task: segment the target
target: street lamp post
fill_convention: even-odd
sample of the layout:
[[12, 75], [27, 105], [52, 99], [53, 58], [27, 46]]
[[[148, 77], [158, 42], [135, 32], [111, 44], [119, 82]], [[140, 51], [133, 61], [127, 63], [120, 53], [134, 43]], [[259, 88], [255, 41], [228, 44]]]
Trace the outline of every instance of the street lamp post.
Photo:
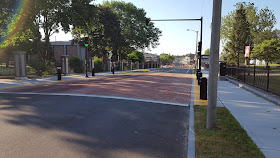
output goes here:
[[[187, 31], [191, 31], [196, 32], [196, 54], [195, 52], [196, 56], [198, 52], [197, 53], [198, 45], [197, 47], [198, 41], [198, 31], [193, 30], [191, 29], [187, 29]], [[197, 63], [197, 62], [196, 61], [196, 63]]]

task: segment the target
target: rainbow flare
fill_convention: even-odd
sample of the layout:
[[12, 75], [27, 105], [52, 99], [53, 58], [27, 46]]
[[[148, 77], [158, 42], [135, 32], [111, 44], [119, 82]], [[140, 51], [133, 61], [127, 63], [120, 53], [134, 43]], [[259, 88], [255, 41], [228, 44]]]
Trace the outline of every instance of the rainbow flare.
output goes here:
[[[14, 5], [14, 9], [15, 11], [11, 14], [13, 14], [13, 18], [10, 20], [10, 24], [6, 25], [8, 26], [10, 25], [14, 25], [13, 27], [5, 38], [1, 41], [0, 42], [0, 46], [2, 46], [3, 45], [5, 41], [13, 39], [13, 38], [16, 34], [20, 28], [23, 22], [24, 22], [25, 16], [24, 16], [28, 9], [31, 0], [20, 0]], [[6, 52], [8, 48], [8, 45], [1, 50], [0, 48], [0, 57], [2, 57]], [[8, 32], [8, 29], [7, 30]]]

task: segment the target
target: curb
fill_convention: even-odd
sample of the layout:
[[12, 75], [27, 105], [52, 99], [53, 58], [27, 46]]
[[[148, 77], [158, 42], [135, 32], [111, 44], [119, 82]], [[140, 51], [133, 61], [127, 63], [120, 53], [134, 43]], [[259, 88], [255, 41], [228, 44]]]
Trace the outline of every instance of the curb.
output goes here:
[[277, 105], [278, 106], [280, 106], [280, 99], [278, 97], [261, 90], [260, 90], [245, 83], [234, 80], [228, 77], [226, 79], [233, 84], [239, 86], [239, 87], [244, 89], [256, 95], [257, 96], [262, 98]]
[[191, 97], [190, 114], [189, 123], [188, 144], [188, 156], [186, 157], [191, 158], [195, 158], [195, 139], [194, 122], [194, 108], [193, 110], [194, 102], [194, 76], [192, 79], [192, 86]]

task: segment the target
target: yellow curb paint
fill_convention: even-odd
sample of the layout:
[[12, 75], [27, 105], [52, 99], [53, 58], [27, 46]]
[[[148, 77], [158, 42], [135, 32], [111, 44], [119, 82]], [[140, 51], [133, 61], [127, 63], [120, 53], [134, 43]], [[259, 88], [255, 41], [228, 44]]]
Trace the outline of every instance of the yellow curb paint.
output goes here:
[[193, 82], [194, 90], [194, 94], [193, 92], [194, 96], [194, 105], [202, 105], [207, 106], [208, 104], [207, 100], [201, 100], [200, 97], [200, 85], [199, 87], [198, 82], [196, 78], [196, 77], [195, 73], [193, 76], [194, 80], [193, 78], [194, 84]]

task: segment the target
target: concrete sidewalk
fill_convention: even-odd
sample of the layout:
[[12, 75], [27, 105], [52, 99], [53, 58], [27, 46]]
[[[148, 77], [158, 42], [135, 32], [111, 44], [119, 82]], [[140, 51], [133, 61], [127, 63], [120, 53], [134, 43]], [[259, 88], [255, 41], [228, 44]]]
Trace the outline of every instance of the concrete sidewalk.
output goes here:
[[[0, 79], [1, 83], [0, 84], [0, 88], [5, 88], [15, 86], [27, 85], [32, 84], [36, 84], [49, 82], [58, 81], [57, 78], [57, 76], [50, 76], [52, 77], [47, 77], [35, 78], [23, 80], [7, 79]], [[62, 74], [62, 81], [65, 80], [78, 79], [85, 78], [85, 73], [82, 74], [72, 75], [63, 76]], [[99, 73], [95, 73], [95, 76], [101, 76], [112, 75], [112, 73], [110, 72], [101, 72]], [[140, 69], [138, 70], [119, 71], [115, 71], [115, 74], [118, 74], [126, 72], [135, 71], [144, 71], [147, 69]], [[92, 77], [92, 74], [90, 73], [87, 74], [89, 75], [87, 76]]]
[[[268, 158], [278, 158], [280, 154], [280, 107], [241, 88], [233, 84], [228, 81], [223, 81], [219, 80], [218, 83], [218, 100], [227, 108], [243, 127], [247, 132], [248, 134], [264, 154]], [[203, 77], [208, 77], [209, 72], [202, 69]]]

